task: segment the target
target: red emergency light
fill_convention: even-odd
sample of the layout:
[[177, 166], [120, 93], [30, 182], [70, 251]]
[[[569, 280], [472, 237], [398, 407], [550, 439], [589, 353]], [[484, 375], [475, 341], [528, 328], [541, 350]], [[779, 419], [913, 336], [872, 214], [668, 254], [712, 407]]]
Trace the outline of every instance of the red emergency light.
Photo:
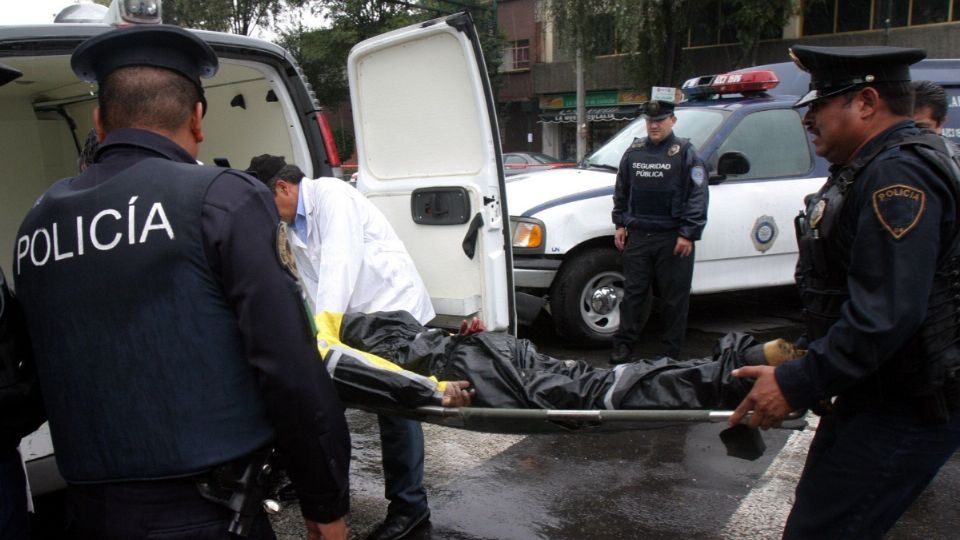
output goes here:
[[765, 70], [737, 72], [694, 78], [686, 81], [682, 87], [683, 93], [690, 99], [703, 99], [717, 95], [738, 93], [742, 94], [759, 93], [776, 87], [780, 82], [773, 71]]
[[780, 82], [773, 71], [763, 70], [738, 73], [732, 73], [717, 75], [714, 80], [712, 86], [721, 94], [737, 93], [762, 92], [776, 87]]

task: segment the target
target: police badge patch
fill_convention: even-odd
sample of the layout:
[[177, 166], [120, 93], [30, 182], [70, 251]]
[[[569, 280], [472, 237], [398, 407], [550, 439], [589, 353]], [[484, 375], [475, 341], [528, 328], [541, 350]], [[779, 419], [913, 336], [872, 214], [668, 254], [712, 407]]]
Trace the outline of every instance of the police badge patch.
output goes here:
[[816, 228], [821, 220], [826, 210], [827, 205], [827, 201], [824, 199], [820, 199], [813, 208], [810, 213], [809, 224], [811, 228]]
[[668, 150], [667, 154], [671, 157], [677, 154], [680, 150], [680, 144], [676, 144], [672, 146]]
[[916, 226], [922, 216], [925, 209], [925, 192], [911, 186], [898, 184], [889, 186], [876, 190], [872, 197], [874, 211], [879, 221], [891, 234], [896, 239], [900, 239]]
[[296, 280], [300, 283], [300, 277], [296, 266], [295, 257], [289, 242], [287, 224], [282, 221], [278, 224], [276, 235], [276, 251], [279, 261], [285, 270]]
[[312, 315], [312, 310], [303, 283], [296, 266], [295, 257], [289, 242], [287, 224], [282, 221], [277, 225], [276, 236], [276, 251], [279, 261], [285, 270], [294, 278], [301, 298], [306, 326], [309, 330], [311, 337], [315, 337], [317, 333], [316, 321]]
[[700, 187], [703, 183], [705, 178], [705, 173], [704, 168], [700, 166], [696, 166], [691, 169], [691, 178], [696, 185]]
[[764, 215], [757, 218], [751, 232], [751, 239], [756, 249], [762, 253], [767, 251], [772, 247], [778, 236], [779, 229], [773, 216]]

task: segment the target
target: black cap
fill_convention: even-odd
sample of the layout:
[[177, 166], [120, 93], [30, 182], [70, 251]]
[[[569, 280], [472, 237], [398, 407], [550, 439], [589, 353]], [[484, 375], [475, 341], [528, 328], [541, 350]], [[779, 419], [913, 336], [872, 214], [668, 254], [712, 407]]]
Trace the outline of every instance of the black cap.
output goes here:
[[245, 172], [257, 178], [267, 184], [281, 169], [287, 165], [284, 158], [285, 157], [266, 154], [262, 154], [251, 159], [250, 165]]
[[653, 120], [660, 120], [671, 116], [674, 114], [675, 104], [669, 101], [653, 100], [646, 103], [643, 108], [643, 114], [646, 119]]
[[210, 46], [192, 33], [174, 25], [135, 25], [109, 31], [84, 41], [75, 50], [71, 58], [71, 66], [77, 77], [86, 82], [101, 81], [114, 71], [122, 67], [141, 66], [163, 68], [177, 72], [191, 81], [202, 91], [200, 79], [213, 77], [218, 69], [218, 58]]
[[22, 72], [16, 69], [6, 65], [0, 63], [0, 87], [22, 76]]
[[927, 53], [923, 49], [877, 46], [849, 47], [820, 47], [797, 45], [789, 49], [792, 60], [802, 69], [810, 73], [811, 79], [809, 91], [792, 106], [801, 107], [820, 99], [841, 93], [860, 85], [888, 82], [903, 82], [910, 81], [909, 66], [925, 58]]

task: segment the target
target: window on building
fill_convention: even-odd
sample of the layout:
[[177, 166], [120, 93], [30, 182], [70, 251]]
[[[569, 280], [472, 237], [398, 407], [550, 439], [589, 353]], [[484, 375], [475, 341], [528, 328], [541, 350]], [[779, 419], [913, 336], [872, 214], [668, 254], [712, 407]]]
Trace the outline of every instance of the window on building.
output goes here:
[[874, 29], [883, 29], [887, 26], [885, 22], [889, 16], [891, 28], [904, 27], [908, 25], [910, 9], [910, 2], [899, 0], [895, 1], [891, 0], [875, 0], [874, 4]]
[[941, 23], [960, 20], [960, 0], [805, 0], [803, 7], [802, 35], [812, 35], [869, 30], [877, 30], [887, 28], [887, 19], [891, 28]]
[[615, 21], [613, 15], [607, 14], [603, 14], [594, 16], [595, 31], [594, 38], [597, 47], [596, 51], [598, 55], [609, 55], [618, 53], [617, 38], [615, 28]]
[[834, 19], [836, 12], [836, 0], [809, 0], [804, 4], [803, 25], [802, 30], [804, 35], [812, 35], [834, 33]]
[[735, 9], [738, 9], [738, 6], [734, 6], [730, 1], [722, 1], [720, 3], [720, 35], [719, 37], [720, 43], [733, 43], [737, 42], [736, 28], [730, 23], [730, 19]]
[[704, 0], [698, 8], [693, 10], [690, 28], [689, 46], [704, 46], [719, 44], [720, 7], [719, 0]]
[[948, 21], [949, 11], [949, 0], [913, 0], [910, 24], [916, 25], [942, 23]]
[[[727, 152], [735, 151], [744, 154], [750, 164], [750, 172], [740, 176], [731, 176], [731, 179], [773, 178], [796, 176], [806, 174], [813, 165], [806, 134], [801, 122], [800, 116], [796, 111], [780, 109], [755, 112], [743, 118], [715, 154], [717, 158]], [[716, 170], [716, 162], [711, 164], [711, 170]]]
[[869, 30], [871, 22], [871, 9], [873, 0], [847, 0], [838, 2], [836, 16], [836, 32], [845, 32]]
[[[732, 16], [739, 7], [733, 0], [704, 0], [697, 3], [692, 15], [689, 34], [688, 46], [705, 46], [738, 42], [737, 30], [732, 21]], [[772, 24], [760, 30], [760, 39], [779, 39], [782, 35], [783, 28]]]
[[504, 60], [501, 65], [501, 71], [509, 71], [514, 70], [529, 69], [531, 64], [530, 57], [530, 41], [526, 40], [518, 40], [510, 42], [507, 48], [505, 49]]
[[618, 54], [624, 51], [625, 48], [622, 37], [617, 28], [615, 16], [611, 14], [600, 14], [594, 16], [593, 23], [595, 30], [593, 36], [596, 46], [597, 56]]

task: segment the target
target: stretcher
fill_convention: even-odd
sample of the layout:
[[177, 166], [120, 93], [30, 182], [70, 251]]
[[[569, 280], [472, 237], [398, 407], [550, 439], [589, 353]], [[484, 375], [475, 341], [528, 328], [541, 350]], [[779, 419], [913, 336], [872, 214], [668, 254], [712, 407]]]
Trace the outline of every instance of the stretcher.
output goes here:
[[[351, 403], [351, 407], [374, 413], [401, 417], [441, 426], [472, 431], [505, 434], [577, 433], [582, 432], [611, 432], [658, 429], [674, 425], [696, 423], [726, 423], [733, 414], [733, 410], [560, 410], [538, 409], [508, 409], [473, 407], [448, 408], [437, 406], [424, 406], [411, 409], [375, 407]], [[805, 411], [797, 411], [790, 414], [778, 428], [801, 430], [806, 428]], [[747, 424], [752, 413], [746, 414], [740, 424]]]
[[[378, 414], [392, 415], [451, 428], [490, 433], [509, 434], [538, 434], [616, 432], [635, 430], [650, 430], [691, 423], [727, 423], [735, 411], [690, 409], [676, 410], [568, 410], [546, 409], [511, 409], [472, 407], [449, 408], [437, 406], [423, 406], [411, 409], [374, 407], [351, 404], [349, 406]], [[753, 461], [762, 457], [767, 447], [757, 429], [746, 426], [752, 414], [748, 412], [738, 425], [724, 429], [719, 435], [728, 456]], [[777, 428], [802, 430], [807, 426], [805, 410], [792, 412]]]

